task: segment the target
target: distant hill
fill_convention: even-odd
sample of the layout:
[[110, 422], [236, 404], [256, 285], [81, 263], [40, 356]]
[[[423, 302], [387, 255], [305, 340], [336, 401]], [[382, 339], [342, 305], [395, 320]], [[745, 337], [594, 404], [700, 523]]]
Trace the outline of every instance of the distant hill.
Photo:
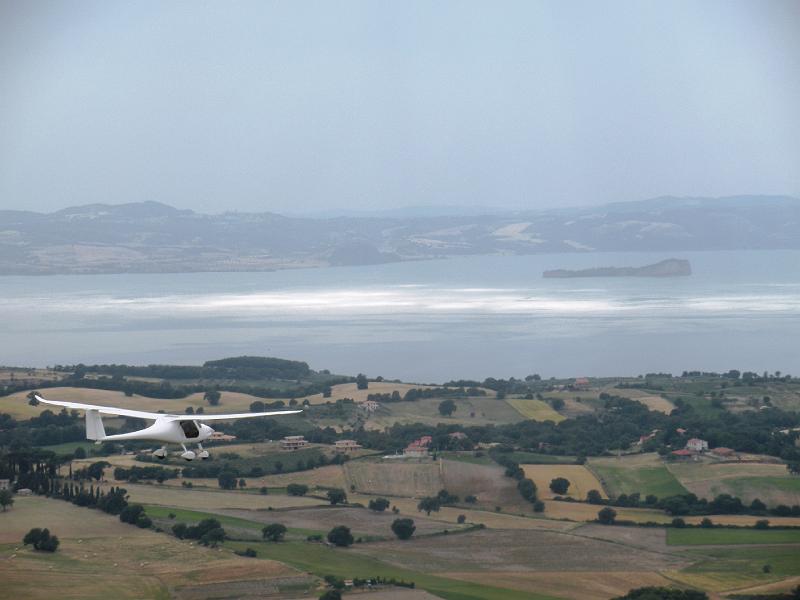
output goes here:
[[666, 197], [603, 206], [542, 211], [505, 212], [501, 214], [396, 214], [387, 216], [319, 218], [288, 217], [272, 213], [228, 213], [207, 215], [154, 202], [78, 206], [47, 214], [24, 211], [0, 211], [0, 274], [227, 271], [251, 271], [316, 266], [371, 264], [462, 255], [611, 251], [664, 251], [764, 249], [800, 249], [800, 199], [781, 196], [736, 196], [721, 198], [686, 198]]
[[673, 258], [660, 261], [656, 263], [639, 267], [599, 267], [576, 270], [561, 269], [544, 271], [543, 278], [571, 278], [594, 277], [668, 277], [687, 276], [691, 275], [691, 267], [688, 260], [678, 259]]

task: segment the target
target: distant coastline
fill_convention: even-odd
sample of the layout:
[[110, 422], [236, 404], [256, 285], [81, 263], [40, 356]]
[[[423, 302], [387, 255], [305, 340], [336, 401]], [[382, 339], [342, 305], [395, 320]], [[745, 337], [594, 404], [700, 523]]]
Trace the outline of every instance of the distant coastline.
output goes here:
[[689, 260], [669, 258], [652, 264], [639, 267], [602, 267], [574, 270], [560, 269], [543, 271], [543, 278], [569, 278], [592, 277], [676, 277], [689, 276], [692, 272]]

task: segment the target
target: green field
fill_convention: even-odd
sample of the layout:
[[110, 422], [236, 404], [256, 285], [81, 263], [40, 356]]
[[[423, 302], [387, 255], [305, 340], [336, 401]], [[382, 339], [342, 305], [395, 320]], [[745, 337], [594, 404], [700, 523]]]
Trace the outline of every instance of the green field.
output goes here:
[[734, 491], [736, 496], [743, 496], [745, 490], [755, 490], [772, 488], [781, 491], [800, 495], [800, 477], [741, 477], [727, 482], [727, 485]]
[[589, 460], [589, 466], [600, 478], [610, 497], [617, 497], [622, 494], [640, 493], [643, 499], [646, 495], [651, 494], [661, 498], [673, 495], [686, 494], [686, 490], [669, 470], [653, 455], [641, 455], [619, 459], [593, 459]]
[[[793, 545], [738, 548], [716, 548], [692, 550], [687, 551], [701, 560], [683, 571], [690, 573], [720, 573], [735, 574], [741, 577], [748, 577], [752, 579], [764, 579], [769, 580], [778, 577], [796, 576], [800, 575], [800, 560], [798, 560], [799, 548]], [[769, 565], [771, 569], [770, 577], [766, 576], [763, 572], [763, 565]]]
[[448, 600], [556, 600], [552, 597], [537, 594], [487, 586], [450, 579], [394, 566], [350, 549], [334, 549], [319, 543], [295, 542], [267, 543], [225, 542], [225, 546], [237, 550], [243, 550], [249, 547], [256, 549], [260, 558], [267, 558], [280, 561], [305, 571], [321, 576], [333, 574], [343, 578], [368, 578], [377, 577], [392, 578], [414, 582], [416, 586]]
[[[250, 530], [259, 535], [265, 524], [251, 520], [214, 513], [190, 510], [181, 508], [150, 505], [145, 505], [146, 514], [154, 519], [168, 520], [174, 523], [182, 522], [188, 524], [193, 524], [209, 518], [217, 519], [223, 528], [232, 528]], [[287, 528], [287, 538], [304, 539], [311, 535], [323, 535], [328, 532], [317, 530], [294, 528]], [[169, 518], [169, 514], [175, 514], [174, 520]]]
[[47, 446], [42, 446], [42, 449], [54, 452], [59, 455], [69, 455], [74, 454], [75, 450], [80, 447], [84, 449], [89, 457], [90, 453], [90, 450], [94, 448], [99, 448], [99, 446], [95, 446], [94, 442], [88, 441], [79, 441], [75, 442], [68, 442], [60, 444]]
[[728, 545], [751, 544], [800, 544], [800, 529], [776, 529], [760, 530], [747, 528], [735, 529], [713, 528], [715, 529], [685, 528], [681, 529], [667, 528], [667, 545]]

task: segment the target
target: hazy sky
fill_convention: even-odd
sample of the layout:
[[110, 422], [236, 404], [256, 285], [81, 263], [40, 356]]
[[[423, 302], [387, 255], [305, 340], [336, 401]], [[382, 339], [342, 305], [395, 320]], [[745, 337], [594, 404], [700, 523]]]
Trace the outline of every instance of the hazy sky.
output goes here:
[[357, 209], [453, 204], [542, 208], [673, 195], [800, 194], [800, 1], [753, 0], [489, 2], [331, 1], [152, 2], [0, 0], [0, 208], [57, 209], [80, 203], [153, 200], [212, 213], [225, 210], [310, 212], [341, 207]]

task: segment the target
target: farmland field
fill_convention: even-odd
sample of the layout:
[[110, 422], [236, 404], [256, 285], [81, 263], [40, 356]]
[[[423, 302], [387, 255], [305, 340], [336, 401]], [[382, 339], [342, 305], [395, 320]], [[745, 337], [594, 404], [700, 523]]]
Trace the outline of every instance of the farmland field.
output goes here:
[[657, 454], [653, 454], [632, 455], [619, 458], [591, 458], [588, 462], [589, 467], [598, 475], [610, 497], [617, 497], [622, 494], [640, 493], [643, 498], [650, 493], [660, 498], [687, 492], [675, 477], [667, 468]]
[[188, 489], [157, 485], [124, 483], [123, 487], [128, 491], [131, 502], [156, 505], [181, 507], [196, 510], [203, 510], [210, 511], [227, 508], [261, 509], [266, 510], [270, 507], [277, 509], [296, 507], [317, 506], [324, 503], [323, 500], [306, 497], [297, 497], [285, 495], [263, 495], [252, 493], [233, 491]]
[[526, 418], [537, 421], [552, 421], [556, 423], [563, 421], [566, 418], [553, 409], [550, 405], [543, 401], [539, 400], [519, 399], [519, 398], [506, 400], [512, 407]]
[[549, 484], [554, 478], [561, 477], [565, 478], [571, 482], [566, 495], [578, 499], [585, 499], [588, 492], [593, 489], [599, 491], [603, 497], [606, 497], [602, 485], [591, 471], [581, 465], [544, 465], [522, 464], [525, 476], [533, 480], [538, 489], [538, 497], [545, 499], [552, 498], [557, 495], [550, 490]]
[[710, 498], [722, 493], [727, 493], [741, 497], [744, 502], [749, 503], [757, 497], [771, 507], [780, 504], [792, 505], [800, 503], [800, 477], [790, 475], [784, 465], [771, 463], [723, 463], [719, 464], [702, 462], [704, 463], [677, 463], [669, 465], [669, 469], [687, 489], [701, 497]]
[[443, 486], [442, 470], [440, 464], [429, 459], [370, 461], [364, 460], [345, 463], [344, 468], [345, 478], [348, 484], [347, 489], [353, 489], [358, 492], [380, 495], [389, 495], [418, 497], [436, 494]]
[[692, 528], [688, 529], [667, 528], [667, 544], [672, 545], [727, 545], [750, 544], [781, 544], [785, 543], [800, 544], [800, 530], [786, 529], [770, 529], [766, 530], [746, 529], [727, 529], [717, 528], [709, 530]]
[[640, 390], [632, 389], [626, 389], [624, 390], [616, 390], [617, 395], [629, 398], [647, 406], [648, 409], [668, 414], [675, 408], [675, 405], [669, 400], [657, 395]]
[[[187, 593], [192, 590], [204, 597], [216, 586], [223, 585], [243, 596], [254, 589], [277, 591], [282, 585], [302, 586], [307, 590], [311, 584], [309, 577], [275, 561], [254, 561], [192, 545], [168, 536], [122, 524], [117, 518], [95, 510], [76, 507], [66, 502], [36, 497], [18, 498], [13, 508], [0, 516], [0, 579], [3, 583], [0, 594], [4, 598], [88, 600], [113, 598], [162, 600], [171, 597], [170, 590]], [[38, 553], [28, 548], [16, 549], [30, 526], [46, 526], [61, 539], [61, 545], [55, 554]]]

